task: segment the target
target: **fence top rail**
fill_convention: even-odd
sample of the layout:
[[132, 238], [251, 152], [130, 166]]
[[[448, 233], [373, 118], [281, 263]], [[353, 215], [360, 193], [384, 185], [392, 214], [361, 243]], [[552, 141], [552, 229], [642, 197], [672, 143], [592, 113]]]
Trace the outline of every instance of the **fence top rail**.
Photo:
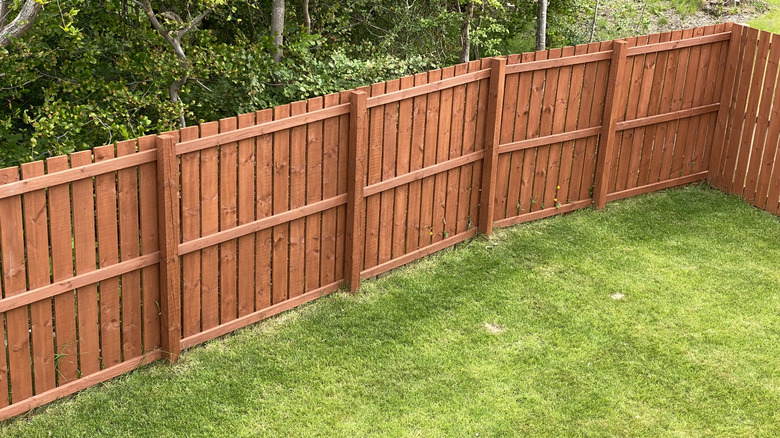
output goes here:
[[152, 149], [108, 160], [75, 167], [66, 170], [18, 181], [8, 183], [0, 185], [0, 199], [6, 198], [71, 182], [139, 165], [156, 161], [157, 157], [156, 150]]
[[611, 59], [612, 50], [591, 53], [544, 60], [528, 62], [524, 63], [507, 65], [506, 70], [506, 74], [525, 72], [579, 64]]
[[484, 69], [450, 78], [449, 78], [410, 88], [373, 97], [367, 98], [367, 108], [370, 108], [438, 91], [481, 80], [486, 79], [490, 77], [490, 69]]
[[729, 40], [731, 36], [731, 31], [685, 39], [658, 43], [640, 46], [628, 47], [627, 56], [631, 56], [663, 51], [667, 51], [682, 48], [719, 42]]

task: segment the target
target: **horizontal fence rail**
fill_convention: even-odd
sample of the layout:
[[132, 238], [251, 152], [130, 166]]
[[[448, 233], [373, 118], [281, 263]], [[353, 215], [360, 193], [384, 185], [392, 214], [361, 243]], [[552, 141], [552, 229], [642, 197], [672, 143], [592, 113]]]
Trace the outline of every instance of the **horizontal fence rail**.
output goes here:
[[175, 361], [180, 351], [328, 294], [344, 286], [353, 291], [365, 280], [493, 229], [555, 215], [657, 190], [703, 180], [776, 214], [780, 208], [780, 173], [775, 165], [780, 137], [779, 36], [736, 25], [719, 25], [475, 61], [196, 126], [0, 170], [0, 251], [4, 353], [0, 355], [0, 418], [8, 418], [159, 359]]

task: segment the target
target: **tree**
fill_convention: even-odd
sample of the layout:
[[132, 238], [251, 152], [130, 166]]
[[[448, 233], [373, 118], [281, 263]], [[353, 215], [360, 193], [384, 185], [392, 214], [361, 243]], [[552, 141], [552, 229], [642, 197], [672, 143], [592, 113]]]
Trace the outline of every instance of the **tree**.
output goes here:
[[[462, 63], [469, 62], [471, 49], [470, 38], [470, 24], [474, 11], [474, 4], [472, 0], [467, 0], [466, 10], [463, 19], [461, 26], [461, 47], [460, 62]], [[460, 9], [460, 2], [459, 7]]]
[[546, 50], [546, 38], [547, 16], [547, 0], [538, 0], [537, 28], [536, 37], [536, 50]]
[[0, 0], [0, 47], [7, 47], [10, 43], [12, 38], [17, 38], [21, 36], [30, 29], [36, 17], [42, 8], [42, 3], [38, 0], [26, 0], [16, 17], [9, 23], [7, 20], [10, 13], [10, 6], [11, 0]]
[[[136, 4], [145, 12], [152, 26], [157, 32], [170, 46], [173, 50], [179, 61], [179, 65], [182, 71], [182, 76], [174, 81], [169, 88], [169, 96], [172, 103], [179, 104], [181, 99], [179, 94], [182, 88], [190, 78], [189, 74], [190, 64], [182, 45], [182, 38], [188, 34], [200, 24], [206, 16], [216, 8], [217, 4], [213, 5], [186, 23], [177, 13], [168, 11], [159, 14], [176, 29], [172, 30], [164, 26], [157, 17], [150, 0], [131, 0]], [[181, 127], [186, 127], [186, 122], [183, 110], [179, 118]]]
[[272, 0], [271, 25], [271, 34], [274, 39], [274, 43], [275, 51], [273, 55], [273, 59], [277, 63], [281, 61], [283, 53], [282, 50], [284, 26], [285, 24], [285, 4], [284, 0]]
[[302, 6], [304, 23], [307, 33], [311, 34], [311, 19], [309, 9], [309, 0], [302, 0]]

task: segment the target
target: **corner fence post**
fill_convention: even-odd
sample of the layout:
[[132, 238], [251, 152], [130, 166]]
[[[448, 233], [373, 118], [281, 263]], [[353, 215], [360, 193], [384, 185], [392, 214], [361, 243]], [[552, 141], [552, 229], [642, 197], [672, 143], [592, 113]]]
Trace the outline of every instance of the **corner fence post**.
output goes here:
[[345, 250], [345, 282], [350, 293], [354, 293], [360, 285], [360, 275], [362, 267], [364, 244], [363, 220], [365, 212], [365, 201], [363, 193], [365, 184], [367, 159], [367, 123], [368, 119], [367, 108], [367, 93], [360, 91], [353, 91], [350, 95], [350, 113], [348, 163], [348, 175]]
[[156, 137], [157, 155], [158, 221], [160, 258], [159, 265], [161, 328], [161, 347], [166, 361], [172, 363], [176, 361], [181, 351], [180, 296], [180, 275], [178, 250], [179, 236], [179, 175], [178, 162], [173, 137], [165, 135]]
[[612, 52], [602, 124], [602, 130], [599, 142], [593, 196], [595, 207], [600, 210], [604, 208], [612, 172], [616, 133], [616, 127], [618, 116], [618, 110], [622, 102], [617, 101], [621, 97], [625, 79], [625, 73], [628, 44], [625, 40], [613, 41]]
[[494, 213], [498, 154], [504, 94], [506, 62], [506, 57], [491, 58], [491, 74], [489, 84], [489, 93], [487, 109], [486, 127], [481, 189], [479, 230], [488, 235], [492, 234]]

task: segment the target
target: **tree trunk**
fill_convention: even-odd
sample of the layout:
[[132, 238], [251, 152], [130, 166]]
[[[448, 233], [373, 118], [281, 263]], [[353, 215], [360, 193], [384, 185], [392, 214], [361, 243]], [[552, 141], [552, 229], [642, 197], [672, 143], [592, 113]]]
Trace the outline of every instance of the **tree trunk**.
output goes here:
[[311, 20], [309, 10], [309, 0], [302, 0], [302, 4], [304, 23], [307, 30], [307, 33], [311, 34]]
[[596, 21], [598, 13], [599, 4], [599, 0], [596, 0], [596, 1], [592, 23], [591, 31], [589, 41], [591, 44], [593, 41], [596, 28]]
[[473, 16], [474, 9], [474, 5], [472, 1], [468, 0], [467, 8], [461, 26], [461, 47], [460, 62], [463, 63], [469, 62], [471, 48], [470, 39], [470, 22]]
[[282, 50], [285, 13], [285, 4], [284, 0], [272, 0], [271, 27], [271, 33], [274, 39], [275, 51], [273, 55], [273, 60], [276, 62], [280, 62], [283, 54]]
[[546, 48], [547, 7], [547, 0], [538, 0], [537, 32], [536, 37], [536, 50], [545, 50]]
[[12, 38], [17, 38], [21, 36], [30, 29], [36, 17], [42, 8], [42, 4], [34, 0], [27, 0], [15, 18], [11, 22], [6, 25], [7, 19], [7, 15], [9, 12], [9, 0], [0, 0], [0, 47], [7, 47], [10, 43]]

